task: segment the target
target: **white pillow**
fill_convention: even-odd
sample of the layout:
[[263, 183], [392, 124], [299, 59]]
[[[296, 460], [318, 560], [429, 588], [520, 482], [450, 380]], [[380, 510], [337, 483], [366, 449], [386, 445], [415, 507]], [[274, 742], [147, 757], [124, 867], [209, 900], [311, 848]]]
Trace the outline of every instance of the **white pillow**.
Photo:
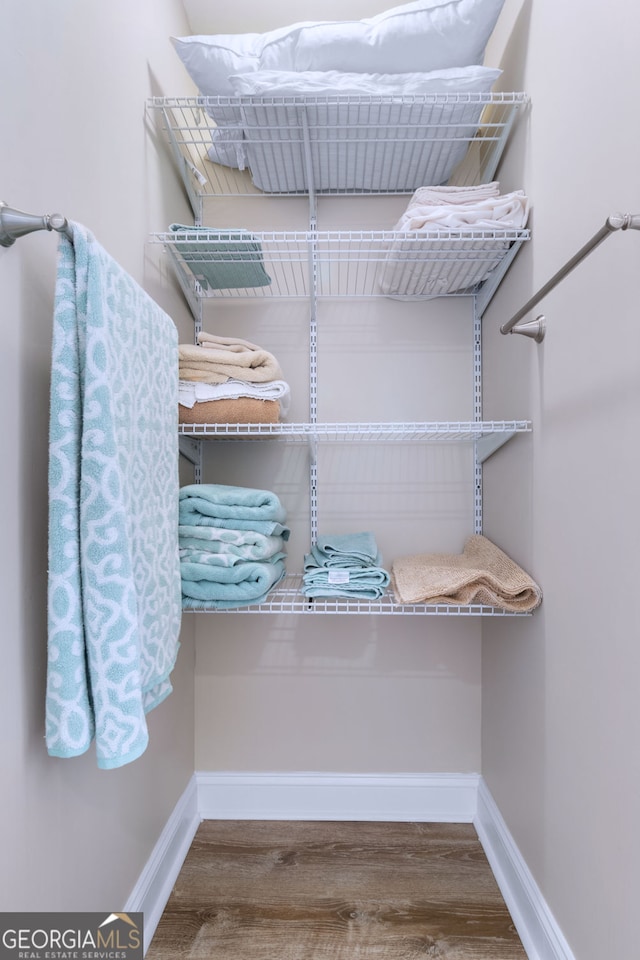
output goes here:
[[228, 76], [270, 69], [302, 71], [349, 70], [353, 72], [378, 73], [421, 72], [482, 63], [485, 49], [505, 0], [418, 0], [389, 10], [372, 18], [354, 21], [301, 22], [262, 34], [204, 35], [171, 39], [174, 48], [203, 96], [232, 95]]
[[305, 71], [301, 72], [270, 70], [230, 76], [228, 81], [236, 95], [272, 96], [276, 97], [304, 95], [321, 97], [349, 95], [360, 96], [397, 96], [460, 92], [489, 92], [502, 70], [475, 65], [461, 68], [452, 68], [424, 73], [379, 74], [357, 73], [346, 73], [338, 71]]
[[317, 70], [349, 70], [353, 72], [384, 73], [427, 71], [482, 63], [486, 46], [505, 0], [417, 0], [362, 21], [336, 22], [306, 26], [299, 30], [294, 50], [294, 69], [298, 71]]
[[[226, 35], [198, 35], [179, 38], [172, 37], [171, 41], [183, 64], [203, 96], [227, 96], [233, 93], [226, 79], [232, 74], [257, 71], [263, 66], [271, 68], [293, 69], [293, 46], [299, 29], [313, 24], [309, 23], [299, 23], [262, 34], [253, 33]], [[264, 63], [260, 62], [264, 53]]]

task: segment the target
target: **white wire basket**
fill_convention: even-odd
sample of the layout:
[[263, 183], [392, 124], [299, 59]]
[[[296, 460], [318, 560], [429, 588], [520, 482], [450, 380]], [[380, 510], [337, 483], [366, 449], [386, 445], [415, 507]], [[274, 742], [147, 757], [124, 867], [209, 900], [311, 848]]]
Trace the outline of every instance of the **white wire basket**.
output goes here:
[[159, 112], [191, 200], [196, 219], [201, 219], [202, 199], [226, 196], [249, 196], [311, 194], [411, 193], [419, 186], [447, 183], [468, 184], [490, 181], [493, 176], [518, 111], [529, 102], [525, 93], [454, 93], [410, 96], [239, 97], [151, 98], [149, 109]]

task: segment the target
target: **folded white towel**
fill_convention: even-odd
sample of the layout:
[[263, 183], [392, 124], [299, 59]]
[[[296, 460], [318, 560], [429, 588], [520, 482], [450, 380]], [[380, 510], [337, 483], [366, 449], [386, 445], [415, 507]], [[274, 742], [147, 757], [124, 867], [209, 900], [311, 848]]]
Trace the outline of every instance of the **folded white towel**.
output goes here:
[[197, 402], [204, 402], [223, 399], [238, 399], [242, 397], [264, 400], [280, 400], [280, 414], [284, 415], [288, 412], [290, 397], [290, 387], [284, 380], [276, 380], [263, 383], [252, 383], [233, 378], [222, 383], [213, 384], [184, 380], [179, 380], [179, 404], [190, 409], [194, 407]]
[[417, 189], [410, 200], [407, 209], [414, 206], [471, 203], [476, 203], [483, 200], [498, 196], [500, 191], [499, 183], [494, 181], [489, 183], [472, 186], [424, 186]]
[[439, 229], [458, 230], [466, 228], [493, 230], [503, 228], [517, 229], [526, 226], [529, 210], [529, 202], [523, 190], [510, 193], [462, 203], [446, 202], [436, 203], [430, 202], [409, 204], [408, 208], [393, 229], [401, 232], [435, 230]]
[[[497, 181], [475, 187], [422, 187], [415, 192], [403, 215], [393, 229], [400, 234], [390, 246], [386, 260], [381, 264], [378, 280], [381, 292], [388, 296], [403, 298], [442, 296], [449, 293], [470, 290], [486, 278], [512, 242], [507, 231], [522, 229], [526, 224], [529, 212], [529, 202], [523, 190], [501, 195]], [[438, 258], [429, 246], [434, 242], [433, 233], [448, 231], [463, 234], [450, 240], [446, 238], [440, 243]], [[485, 235], [477, 235], [479, 231], [486, 231]]]

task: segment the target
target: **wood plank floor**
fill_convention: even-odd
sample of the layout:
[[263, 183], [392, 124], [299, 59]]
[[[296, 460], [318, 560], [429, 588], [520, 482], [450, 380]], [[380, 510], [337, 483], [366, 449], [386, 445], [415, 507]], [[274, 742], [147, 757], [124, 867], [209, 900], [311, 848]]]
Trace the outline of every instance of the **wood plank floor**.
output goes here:
[[472, 824], [248, 821], [204, 821], [200, 826], [147, 953], [147, 960], [383, 960], [413, 960], [439, 957], [448, 960], [526, 960], [526, 956]]

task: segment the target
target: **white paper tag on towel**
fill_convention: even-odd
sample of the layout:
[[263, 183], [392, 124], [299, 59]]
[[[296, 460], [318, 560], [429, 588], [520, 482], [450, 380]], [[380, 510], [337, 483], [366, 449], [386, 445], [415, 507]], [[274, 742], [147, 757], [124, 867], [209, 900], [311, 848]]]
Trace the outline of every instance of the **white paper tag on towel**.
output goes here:
[[328, 584], [342, 584], [349, 583], [350, 578], [348, 570], [328, 570]]

